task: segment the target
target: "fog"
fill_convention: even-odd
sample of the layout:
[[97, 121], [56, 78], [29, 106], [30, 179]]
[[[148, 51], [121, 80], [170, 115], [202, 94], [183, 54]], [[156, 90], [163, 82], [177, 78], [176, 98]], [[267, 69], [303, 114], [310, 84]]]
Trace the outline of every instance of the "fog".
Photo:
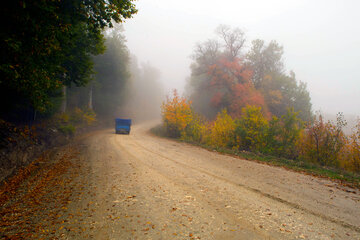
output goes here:
[[143, 63], [139, 66], [137, 58], [133, 55], [130, 59], [130, 74], [131, 76], [125, 90], [127, 93], [127, 98], [124, 105], [121, 106], [118, 113], [121, 113], [128, 118], [132, 118], [135, 122], [139, 123], [139, 122], [156, 119], [157, 121], [160, 117], [160, 107], [162, 102], [164, 98], [164, 90], [162, 85], [159, 81], [161, 75], [160, 72], [149, 63]]
[[139, 62], [148, 62], [161, 71], [161, 79], [167, 92], [174, 87], [183, 93], [186, 80], [190, 74], [191, 55], [194, 49], [195, 44], [214, 37], [214, 30], [219, 24], [224, 24], [234, 27], [238, 27], [245, 31], [248, 48], [252, 39], [260, 38], [266, 41], [275, 40], [284, 47], [284, 61], [286, 70], [293, 70], [299, 80], [306, 82], [310, 93], [314, 110], [320, 110], [325, 113], [333, 114], [339, 112], [352, 115], [360, 115], [360, 68], [359, 64], [360, 50], [360, 29], [358, 25], [360, 18], [358, 11], [360, 7], [360, 2], [348, 0], [328, 1], [323, 0], [313, 1], [308, 0], [296, 1], [280, 0], [270, 1], [266, 0], [244, 1], [229, 0], [217, 1], [200, 0], [194, 1], [187, 0], [179, 1], [154, 0], [150, 1], [138, 0], [136, 4], [139, 11], [134, 17], [123, 24], [128, 47], [131, 53], [137, 56]]

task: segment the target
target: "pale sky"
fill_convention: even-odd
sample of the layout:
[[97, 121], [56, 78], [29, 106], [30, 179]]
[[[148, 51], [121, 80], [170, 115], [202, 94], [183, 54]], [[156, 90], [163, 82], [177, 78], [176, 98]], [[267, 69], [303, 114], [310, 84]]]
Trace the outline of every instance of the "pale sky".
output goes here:
[[220, 1], [204, 0], [139, 0], [135, 3], [139, 11], [133, 19], [127, 20], [124, 24], [127, 45], [131, 52], [137, 56], [139, 62], [148, 62], [162, 72], [161, 77], [166, 89], [176, 88], [182, 92], [190, 72], [191, 55], [196, 43], [215, 37], [214, 30], [219, 24], [224, 24], [234, 27], [238, 27], [245, 31], [247, 38], [247, 46], [250, 46], [251, 40], [258, 38], [268, 41], [275, 40], [284, 47], [284, 61], [287, 70], [293, 70], [299, 80], [306, 82], [312, 99], [313, 109], [328, 113], [344, 112], [346, 114], [355, 114], [360, 116], [360, 1], [352, 0], [245, 0], [224, 0]]

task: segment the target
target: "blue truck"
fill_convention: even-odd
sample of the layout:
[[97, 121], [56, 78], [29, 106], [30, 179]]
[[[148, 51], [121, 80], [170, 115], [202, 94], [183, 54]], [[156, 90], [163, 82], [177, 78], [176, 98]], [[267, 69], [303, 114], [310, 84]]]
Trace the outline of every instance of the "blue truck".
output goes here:
[[118, 134], [122, 133], [124, 134], [128, 134], [130, 133], [131, 125], [131, 119], [126, 119], [116, 118], [115, 121], [115, 133]]

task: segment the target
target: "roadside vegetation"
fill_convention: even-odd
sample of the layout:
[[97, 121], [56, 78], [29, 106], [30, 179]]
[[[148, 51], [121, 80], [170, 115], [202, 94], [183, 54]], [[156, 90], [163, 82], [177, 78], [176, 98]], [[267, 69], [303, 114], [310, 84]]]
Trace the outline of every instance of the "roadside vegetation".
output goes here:
[[311, 122], [305, 123], [299, 118], [297, 113], [292, 108], [288, 109], [287, 113], [279, 118], [273, 116], [269, 118], [264, 117], [260, 107], [248, 105], [242, 108], [242, 116], [233, 118], [225, 109], [220, 112], [213, 121], [206, 120], [206, 118], [194, 112], [191, 103], [174, 91], [172, 97], [168, 97], [162, 106], [163, 124], [151, 130], [157, 135], [173, 138], [200, 146], [217, 152], [239, 156], [244, 159], [253, 160], [268, 163], [272, 165], [281, 166], [298, 171], [345, 181], [351, 185], [360, 187], [360, 133], [360, 120], [351, 136], [346, 136], [342, 130], [344, 123], [343, 116], [339, 113], [337, 122], [324, 121], [321, 115], [316, 115]]
[[244, 47], [245, 41], [245, 34], [239, 29], [221, 25], [216, 29], [217, 39], [210, 39], [197, 45], [194, 51], [190, 78], [186, 89], [185, 96], [179, 96], [176, 90], [161, 104], [163, 125], [153, 130], [159, 134], [189, 142], [217, 151], [237, 155], [243, 158], [257, 160], [323, 176], [345, 180], [359, 186], [360, 180], [360, 119], [350, 135], [345, 135], [343, 129], [347, 124], [342, 113], [338, 113], [336, 121], [326, 121], [320, 112], [313, 113], [311, 106], [311, 99], [305, 83], [296, 79], [294, 72], [286, 73], [282, 59], [283, 47], [274, 40], [267, 44], [262, 40], [258, 39], [251, 42], [251, 48], [246, 52]]

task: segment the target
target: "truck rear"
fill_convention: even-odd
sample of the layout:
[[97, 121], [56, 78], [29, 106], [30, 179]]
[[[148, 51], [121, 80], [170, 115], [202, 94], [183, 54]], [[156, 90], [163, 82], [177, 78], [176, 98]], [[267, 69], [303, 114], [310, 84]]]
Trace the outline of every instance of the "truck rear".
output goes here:
[[130, 133], [131, 125], [131, 119], [126, 119], [116, 118], [115, 121], [115, 133], [118, 134], [128, 134]]

